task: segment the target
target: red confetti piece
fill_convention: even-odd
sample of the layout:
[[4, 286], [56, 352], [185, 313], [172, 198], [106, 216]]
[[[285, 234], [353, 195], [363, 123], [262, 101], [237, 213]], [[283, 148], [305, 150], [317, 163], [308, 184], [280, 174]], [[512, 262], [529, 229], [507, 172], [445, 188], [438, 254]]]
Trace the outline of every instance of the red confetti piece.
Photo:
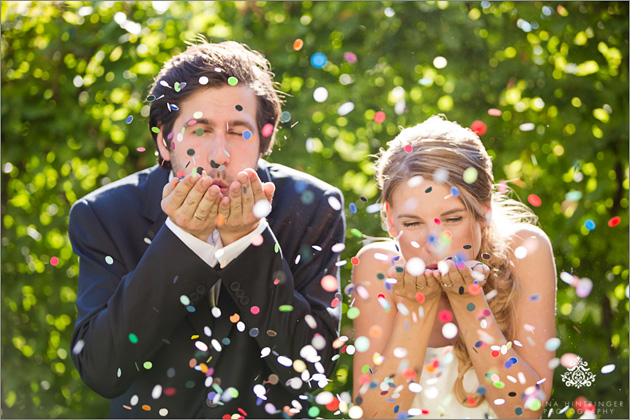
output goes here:
[[229, 414], [224, 414], [226, 415], [223, 415], [222, 419], [230, 419], [233, 417]]
[[450, 311], [446, 310], [443, 310], [439, 312], [438, 316], [441, 322], [445, 323], [448, 322], [452, 321], [453, 317], [452, 313]]
[[263, 126], [262, 133], [263, 137], [270, 137], [273, 132], [273, 125], [269, 123], [268, 123]]
[[59, 262], [59, 258], [54, 256], [50, 258], [50, 264], [53, 266], [57, 266]]
[[435, 224], [440, 225], [441, 223], [440, 219], [439, 218], [435, 218], [434, 220]]
[[334, 298], [331, 302], [331, 307], [334, 308], [339, 304], [339, 300], [338, 298]]
[[535, 207], [539, 207], [540, 206], [542, 202], [540, 198], [535, 194], [530, 194], [528, 197], [528, 201], [531, 205]]
[[260, 313], [260, 308], [257, 306], [252, 306], [250, 310], [250, 312], [254, 315], [258, 315], [256, 314]]
[[183, 170], [179, 170], [176, 175], [177, 178], [183, 178], [185, 176], [185, 172]]
[[260, 246], [263, 242], [263, 236], [259, 234], [252, 237], [251, 241], [252, 245], [256, 246]]
[[375, 122], [380, 124], [384, 122], [386, 118], [386, 114], [382, 111], [377, 111], [374, 116], [374, 120]]
[[177, 390], [173, 387], [169, 387], [169, 388], [164, 389], [163, 394], [167, 396], [170, 396], [175, 395], [176, 391]]
[[425, 295], [421, 292], [417, 292], [416, 295], [416, 299], [418, 303], [424, 303], [426, 299]]
[[147, 150], [143, 147], [138, 147], [136, 150], [139, 152], [143, 152]]
[[352, 257], [351, 260], [351, 264], [356, 265], [360, 264], [359, 263], [359, 259], [356, 257]]
[[500, 354], [501, 353], [497, 350], [492, 350], [491, 355], [493, 358], [497, 358]]
[[247, 414], [242, 408], [238, 408], [238, 410], [243, 416], [247, 416]]
[[608, 221], [608, 226], [611, 227], [617, 226], [621, 221], [621, 218], [618, 216], [616, 216], [612, 218]]
[[493, 116], [500, 116], [502, 115], [502, 111], [498, 109], [494, 108], [492, 108], [488, 110], [488, 115]]
[[468, 293], [474, 296], [478, 295], [481, 291], [481, 287], [479, 284], [475, 283], [468, 285]]
[[302, 49], [304, 44], [303, 40], [298, 38], [298, 39], [295, 40], [293, 44], [293, 49], [296, 51], [298, 51]]
[[188, 125], [190, 125], [191, 126], [196, 124], [197, 122], [197, 121], [193, 119], [193, 120], [188, 121]]
[[405, 152], [410, 153], [411, 153], [413, 149], [411, 145], [406, 145], [404, 148]]
[[280, 281], [279, 279], [275, 279], [274, 281], [274, 285], [278, 285]]
[[484, 135], [487, 131], [487, 126], [484, 122], [477, 120], [475, 120], [471, 125], [471, 127], [470, 127], [473, 132], [479, 136], [480, 136]]
[[409, 381], [413, 380], [415, 378], [416, 374], [416, 373], [413, 369], [409, 368], [407, 368], [403, 370], [402, 374], [405, 379]]
[[336, 411], [339, 407], [339, 401], [335, 396], [332, 401], [327, 404], [326, 403], [326, 408], [330, 411]]

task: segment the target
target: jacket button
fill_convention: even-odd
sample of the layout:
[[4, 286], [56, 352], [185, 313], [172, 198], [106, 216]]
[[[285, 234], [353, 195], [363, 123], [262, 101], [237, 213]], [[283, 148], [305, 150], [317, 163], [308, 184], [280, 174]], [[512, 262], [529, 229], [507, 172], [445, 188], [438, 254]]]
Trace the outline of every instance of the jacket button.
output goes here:
[[230, 286], [230, 287], [232, 291], [236, 291], [240, 289], [240, 284], [237, 282], [233, 282]]
[[235, 292], [236, 297], [241, 298], [245, 295], [245, 292], [241, 289]]
[[202, 285], [198, 285], [196, 288], [196, 293], [200, 295], [204, 294], [206, 291], [206, 287]]
[[190, 300], [194, 303], [198, 302], [199, 296], [198, 294], [193, 292], [190, 296]]
[[246, 296], [244, 296], [240, 298], [240, 303], [243, 305], [247, 305], [249, 302], [249, 298]]

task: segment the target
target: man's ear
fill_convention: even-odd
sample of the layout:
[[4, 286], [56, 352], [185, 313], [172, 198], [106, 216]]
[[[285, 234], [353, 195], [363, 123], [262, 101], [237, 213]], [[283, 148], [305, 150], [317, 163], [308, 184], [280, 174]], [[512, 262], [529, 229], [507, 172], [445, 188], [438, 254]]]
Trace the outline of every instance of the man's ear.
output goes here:
[[166, 161], [170, 161], [171, 157], [170, 156], [170, 152], [168, 146], [164, 137], [164, 133], [160, 123], [158, 123], [158, 128], [160, 128], [159, 134], [158, 132], [157, 135], [157, 142], [158, 151], [162, 159]]
[[384, 202], [384, 208], [386, 216], [386, 222], [389, 234], [394, 238], [398, 237], [398, 233], [395, 228], [393, 212], [391, 210], [390, 206], [388, 202]]

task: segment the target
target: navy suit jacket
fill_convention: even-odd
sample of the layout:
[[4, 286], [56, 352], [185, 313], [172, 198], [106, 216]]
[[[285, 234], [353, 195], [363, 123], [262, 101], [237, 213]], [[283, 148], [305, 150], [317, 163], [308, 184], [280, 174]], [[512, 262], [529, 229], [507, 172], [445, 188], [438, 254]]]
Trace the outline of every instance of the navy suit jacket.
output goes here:
[[[321, 279], [326, 275], [338, 276], [338, 255], [330, 247], [344, 241], [345, 225], [341, 192], [316, 178], [289, 168], [260, 160], [258, 171], [261, 180], [274, 182], [276, 189], [262, 245], [251, 245], [226, 267], [210, 267], [192, 251], [164, 224], [166, 217], [160, 207], [162, 187], [168, 182], [168, 170], [155, 166], [105, 186], [77, 201], [70, 211], [69, 236], [80, 263], [77, 304], [78, 316], [72, 339], [72, 358], [84, 382], [97, 393], [111, 400], [110, 416], [136, 418], [216, 418], [236, 414], [252, 418], [283, 417], [290, 408], [296, 417], [305, 416], [310, 393], [318, 389], [317, 381], [332, 375], [336, 351], [331, 345], [338, 336], [341, 310], [339, 290], [327, 291], [322, 288]], [[207, 291], [220, 279], [222, 284], [217, 309], [211, 310]], [[317, 345], [316, 335], [325, 338], [325, 346]], [[340, 211], [333, 198], [342, 206]]]

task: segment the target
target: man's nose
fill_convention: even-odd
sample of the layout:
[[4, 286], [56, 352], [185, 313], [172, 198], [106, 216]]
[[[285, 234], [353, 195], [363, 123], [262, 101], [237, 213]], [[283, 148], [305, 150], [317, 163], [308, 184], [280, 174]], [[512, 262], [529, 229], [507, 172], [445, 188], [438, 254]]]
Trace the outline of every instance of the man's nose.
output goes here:
[[211, 145], [208, 157], [211, 167], [215, 169], [221, 166], [225, 166], [229, 163], [230, 156], [226, 149], [227, 143], [226, 133], [220, 132], [215, 135]]

